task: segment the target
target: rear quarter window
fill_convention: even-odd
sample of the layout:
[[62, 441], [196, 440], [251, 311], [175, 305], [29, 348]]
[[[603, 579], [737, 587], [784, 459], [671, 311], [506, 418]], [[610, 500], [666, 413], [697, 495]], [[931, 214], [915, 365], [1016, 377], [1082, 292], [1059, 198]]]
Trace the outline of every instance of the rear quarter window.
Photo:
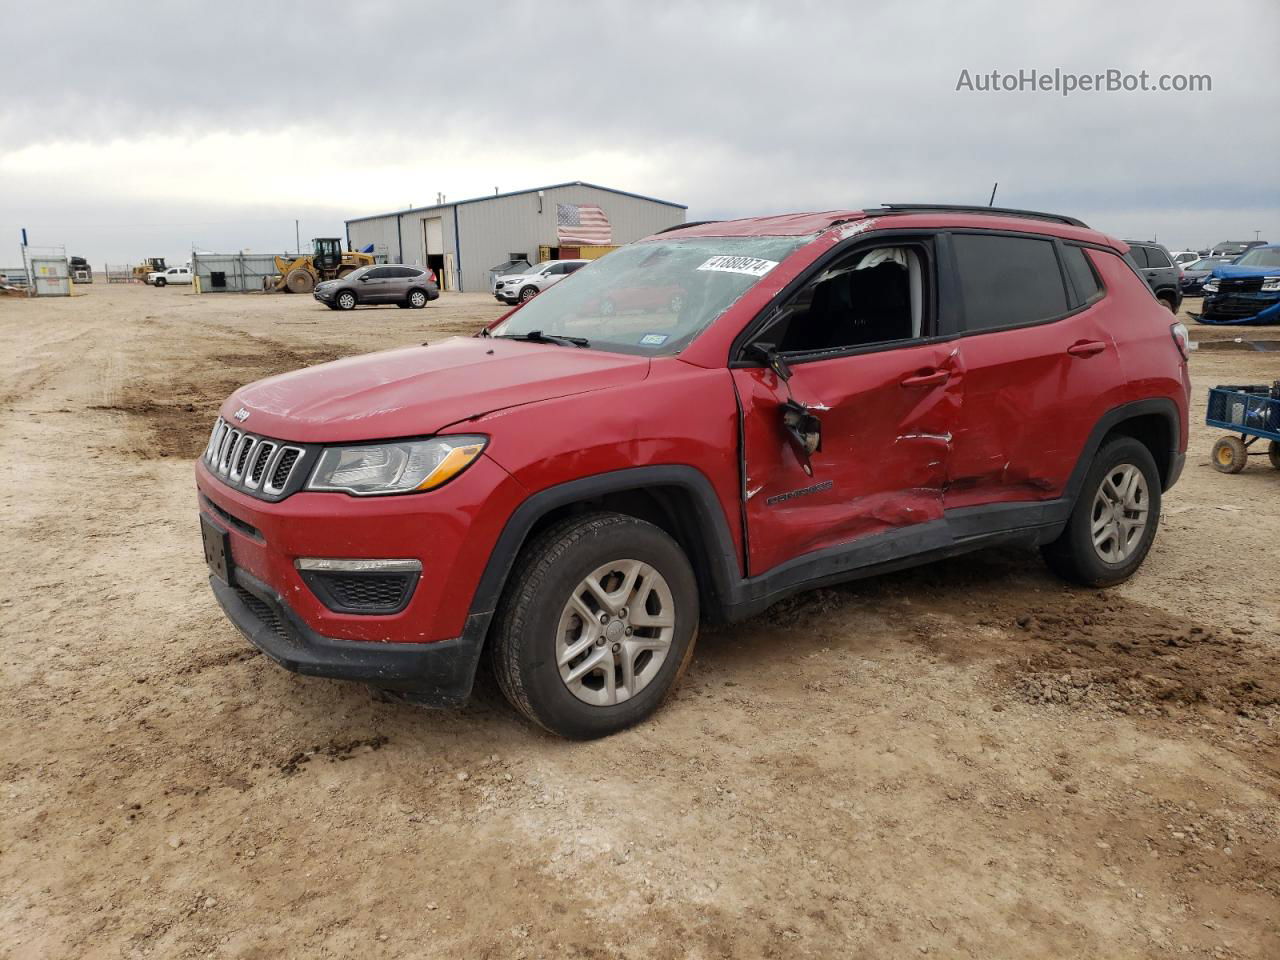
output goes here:
[[952, 240], [964, 309], [964, 327], [966, 331], [995, 330], [1045, 321], [1065, 314], [1069, 310], [1066, 290], [1052, 240], [987, 234], [953, 234]]
[[1085, 251], [1079, 247], [1065, 244], [1062, 248], [1063, 261], [1078, 303], [1084, 304], [1092, 302], [1102, 296], [1102, 286]]

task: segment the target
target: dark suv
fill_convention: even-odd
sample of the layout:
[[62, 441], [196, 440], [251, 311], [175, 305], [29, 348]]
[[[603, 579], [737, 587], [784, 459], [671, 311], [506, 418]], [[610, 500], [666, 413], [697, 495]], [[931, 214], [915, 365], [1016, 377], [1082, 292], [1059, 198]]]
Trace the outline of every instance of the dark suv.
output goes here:
[[313, 292], [314, 298], [335, 310], [350, 310], [359, 305], [394, 304], [403, 308], [422, 308], [440, 296], [434, 272], [423, 267], [399, 265], [373, 265], [359, 268], [336, 280], [325, 281], [316, 285]]
[[1168, 308], [1170, 312], [1176, 313], [1181, 304], [1183, 296], [1181, 285], [1182, 271], [1173, 261], [1167, 249], [1161, 245], [1153, 242], [1137, 241], [1129, 241], [1129, 257], [1133, 264], [1146, 280], [1156, 298]]
[[552, 731], [577, 739], [605, 735], [643, 719], [666, 698], [690, 660], [700, 622], [741, 620], [798, 591], [996, 545], [1036, 546], [1062, 577], [1097, 588], [1124, 581], [1143, 563], [1157, 531], [1162, 495], [1180, 476], [1187, 440], [1187, 331], [1160, 306], [1125, 256], [1128, 246], [1067, 217], [987, 208], [892, 205], [880, 208], [685, 225], [613, 251], [476, 334], [312, 367], [239, 389], [225, 402], [196, 470], [204, 545], [213, 591], [231, 620], [272, 659], [299, 673], [356, 679], [432, 706], [465, 702], [482, 652], [488, 653], [502, 691], [523, 714]]

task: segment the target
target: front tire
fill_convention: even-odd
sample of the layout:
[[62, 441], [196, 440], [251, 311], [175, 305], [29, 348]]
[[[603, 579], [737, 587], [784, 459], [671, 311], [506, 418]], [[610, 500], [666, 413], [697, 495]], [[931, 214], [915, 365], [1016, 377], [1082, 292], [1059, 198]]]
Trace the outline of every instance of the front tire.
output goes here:
[[1160, 475], [1150, 451], [1138, 440], [1124, 436], [1111, 439], [1099, 450], [1087, 475], [1065, 529], [1057, 540], [1041, 548], [1048, 567], [1064, 579], [1090, 587], [1110, 586], [1127, 580], [1139, 567], [1149, 551], [1158, 528], [1161, 500]]
[[519, 302], [523, 303], [528, 301], [538, 294], [538, 289], [533, 286], [527, 286], [521, 290], [519, 296]]
[[354, 293], [347, 290], [338, 293], [335, 299], [335, 303], [338, 309], [346, 311], [353, 310], [357, 304], [357, 299]]
[[154, 286], [159, 287], [163, 287], [167, 285], [167, 280], [161, 276], [154, 281]]
[[548, 528], [523, 549], [499, 607], [489, 644], [495, 675], [506, 698], [526, 717], [561, 737], [582, 740], [606, 736], [635, 724], [656, 710], [670, 694], [692, 658], [699, 618], [697, 583], [689, 562], [679, 545], [660, 528], [636, 518], [612, 512], [570, 517]]

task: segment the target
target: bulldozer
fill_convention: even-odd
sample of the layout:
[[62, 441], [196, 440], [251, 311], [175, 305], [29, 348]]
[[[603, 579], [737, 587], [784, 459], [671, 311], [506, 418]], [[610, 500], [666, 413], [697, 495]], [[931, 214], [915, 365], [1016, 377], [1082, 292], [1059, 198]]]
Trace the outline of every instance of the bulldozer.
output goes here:
[[372, 265], [375, 261], [371, 254], [343, 250], [341, 240], [337, 238], [314, 238], [312, 253], [295, 257], [275, 257], [275, 263], [278, 273], [266, 279], [267, 290], [306, 294], [311, 292], [317, 283], [324, 280], [340, 279], [362, 266]]
[[144, 263], [136, 265], [132, 267], [132, 279], [146, 283], [150, 273], [155, 272], [163, 272], [167, 269], [165, 258], [161, 257], [152, 257], [147, 259]]

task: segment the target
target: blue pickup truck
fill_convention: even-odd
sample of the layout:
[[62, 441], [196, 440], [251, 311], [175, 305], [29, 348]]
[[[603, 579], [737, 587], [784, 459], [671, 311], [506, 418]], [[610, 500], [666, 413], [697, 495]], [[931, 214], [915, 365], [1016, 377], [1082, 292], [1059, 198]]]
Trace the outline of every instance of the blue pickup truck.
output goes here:
[[1215, 266], [1211, 276], [1203, 282], [1203, 308], [1197, 322], [1209, 324], [1260, 325], [1280, 324], [1280, 245], [1272, 244], [1252, 248], [1232, 263]]

